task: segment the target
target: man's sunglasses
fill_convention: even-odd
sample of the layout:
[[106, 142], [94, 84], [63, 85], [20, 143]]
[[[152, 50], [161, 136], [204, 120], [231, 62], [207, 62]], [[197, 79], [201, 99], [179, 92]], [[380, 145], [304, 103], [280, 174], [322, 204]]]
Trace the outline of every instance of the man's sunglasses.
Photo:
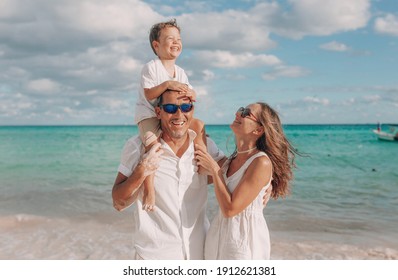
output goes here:
[[239, 113], [242, 118], [247, 118], [252, 120], [258, 123], [261, 123], [258, 120], [251, 111], [251, 109], [249, 108], [240, 107], [237, 111], [238, 115]]
[[184, 103], [179, 105], [175, 104], [161, 104], [160, 107], [162, 109], [167, 113], [171, 114], [175, 114], [176, 113], [178, 109], [180, 109], [182, 113], [187, 113], [191, 111], [193, 109], [194, 105], [191, 103]]

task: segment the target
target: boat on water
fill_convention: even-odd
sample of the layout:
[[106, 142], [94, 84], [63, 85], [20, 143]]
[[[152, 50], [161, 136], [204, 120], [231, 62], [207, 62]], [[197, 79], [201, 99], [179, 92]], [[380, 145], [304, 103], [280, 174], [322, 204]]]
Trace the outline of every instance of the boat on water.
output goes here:
[[389, 125], [389, 131], [383, 131], [380, 124], [379, 123], [377, 129], [373, 130], [373, 131], [377, 136], [379, 140], [390, 141], [397, 141], [398, 143], [398, 126]]

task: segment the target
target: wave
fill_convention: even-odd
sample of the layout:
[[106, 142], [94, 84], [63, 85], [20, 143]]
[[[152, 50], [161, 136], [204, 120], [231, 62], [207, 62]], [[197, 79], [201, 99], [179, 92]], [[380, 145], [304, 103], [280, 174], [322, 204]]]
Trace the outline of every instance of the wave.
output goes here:
[[362, 247], [349, 244], [341, 244], [311, 241], [290, 242], [285, 240], [286, 241], [278, 241], [272, 242], [271, 259], [278, 260], [398, 260], [398, 250], [393, 248], [377, 246], [375, 247]]

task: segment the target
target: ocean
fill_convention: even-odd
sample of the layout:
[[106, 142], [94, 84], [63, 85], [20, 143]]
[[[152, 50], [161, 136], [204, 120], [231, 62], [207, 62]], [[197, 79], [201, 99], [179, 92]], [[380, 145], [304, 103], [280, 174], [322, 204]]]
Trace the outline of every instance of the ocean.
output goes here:
[[[35, 259], [45, 260], [58, 259], [106, 259], [119, 260], [131, 258], [131, 208], [119, 213], [112, 208], [111, 190], [117, 172], [121, 151], [126, 140], [137, 133], [137, 128], [130, 126], [2, 126], [0, 130], [0, 259], [26, 260]], [[339, 260], [352, 259], [398, 259], [398, 143], [378, 141], [372, 131], [376, 125], [285, 125], [285, 131], [288, 138], [298, 150], [307, 155], [297, 158], [291, 194], [284, 199], [270, 200], [264, 211], [271, 237], [271, 259], [335, 259]], [[228, 155], [233, 151], [233, 137], [228, 125], [206, 126], [207, 131], [220, 148]], [[210, 220], [218, 210], [212, 186], [209, 185], [208, 214]]]

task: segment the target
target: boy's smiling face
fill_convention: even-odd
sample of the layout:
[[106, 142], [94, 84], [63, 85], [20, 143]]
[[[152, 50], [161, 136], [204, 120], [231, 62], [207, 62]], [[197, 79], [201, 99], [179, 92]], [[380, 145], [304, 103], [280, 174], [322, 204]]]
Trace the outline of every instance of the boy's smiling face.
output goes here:
[[181, 54], [182, 50], [182, 43], [180, 33], [178, 29], [174, 27], [167, 27], [162, 30], [160, 34], [159, 41], [153, 41], [152, 43], [155, 50], [159, 58], [164, 60], [171, 59], [175, 59]]

